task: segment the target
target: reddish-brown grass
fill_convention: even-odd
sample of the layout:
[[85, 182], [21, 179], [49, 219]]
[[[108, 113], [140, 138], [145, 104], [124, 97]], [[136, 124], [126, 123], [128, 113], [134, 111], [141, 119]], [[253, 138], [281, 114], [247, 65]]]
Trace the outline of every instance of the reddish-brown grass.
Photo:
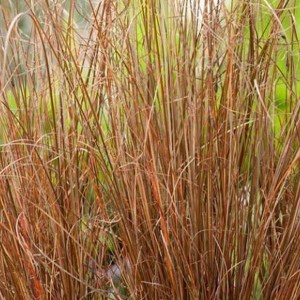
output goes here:
[[[170, 1], [142, 0], [85, 2], [88, 12], [84, 15], [80, 1], [70, 0], [67, 5], [62, 1], [25, 1], [25, 13], [19, 15], [17, 8], [4, 4], [0, 6], [2, 29], [0, 60], [1, 65], [0, 168], [0, 297], [7, 299], [293, 299], [300, 299], [300, 256], [299, 107], [299, 49], [296, 1], [211, 1]], [[24, 17], [30, 25], [26, 36], [18, 25]], [[81, 22], [87, 25], [85, 30], [80, 30]]]

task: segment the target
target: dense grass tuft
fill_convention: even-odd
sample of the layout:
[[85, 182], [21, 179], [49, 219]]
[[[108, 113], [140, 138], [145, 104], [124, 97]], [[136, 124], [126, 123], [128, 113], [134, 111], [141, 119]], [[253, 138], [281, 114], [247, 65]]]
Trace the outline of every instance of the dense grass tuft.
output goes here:
[[158, 0], [46, 1], [26, 1], [22, 7], [11, 1], [0, 1], [1, 45], [0, 152], [0, 298], [11, 299], [137, 299], [300, 299], [300, 185], [299, 176], [300, 142], [299, 23], [300, 15], [296, 0], [256, 1], [216, 1]]

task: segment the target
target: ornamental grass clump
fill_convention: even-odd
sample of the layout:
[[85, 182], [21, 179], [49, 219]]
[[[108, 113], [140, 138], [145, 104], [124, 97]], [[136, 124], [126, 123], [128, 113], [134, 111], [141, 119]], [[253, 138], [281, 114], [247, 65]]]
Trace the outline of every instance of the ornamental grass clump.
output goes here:
[[159, 1], [155, 0], [51, 1], [25, 1], [22, 6], [12, 1], [0, 1], [1, 42], [0, 152], [0, 298], [11, 299], [300, 299], [300, 210], [299, 151], [300, 132], [299, 33], [300, 15], [296, 0], [257, 1], [193, 0]]

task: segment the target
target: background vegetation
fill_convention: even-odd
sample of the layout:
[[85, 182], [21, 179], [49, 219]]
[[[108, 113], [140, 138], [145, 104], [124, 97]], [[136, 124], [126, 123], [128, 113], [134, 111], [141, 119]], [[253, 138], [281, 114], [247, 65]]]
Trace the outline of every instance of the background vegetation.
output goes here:
[[299, 143], [300, 139], [299, 94], [299, 8], [296, 0], [255, 1], [185, 1], [129, 0], [77, 1], [34, 1], [1, 1], [0, 159], [0, 298], [11, 299], [293, 299], [300, 299], [300, 220]]

